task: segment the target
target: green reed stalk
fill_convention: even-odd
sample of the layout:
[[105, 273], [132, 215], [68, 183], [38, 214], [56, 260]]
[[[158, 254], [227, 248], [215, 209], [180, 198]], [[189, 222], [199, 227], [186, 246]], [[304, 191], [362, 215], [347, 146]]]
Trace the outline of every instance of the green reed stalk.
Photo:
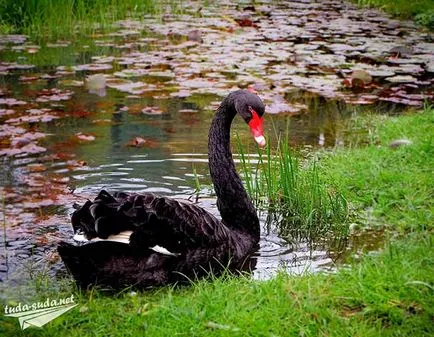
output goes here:
[[328, 185], [320, 178], [317, 163], [313, 162], [306, 168], [302, 169], [300, 161], [292, 152], [289, 146], [289, 138], [287, 133], [284, 137], [278, 136], [276, 145], [272, 146], [269, 141], [265, 150], [258, 150], [259, 161], [256, 166], [252, 164], [238, 137], [238, 144], [241, 161], [241, 168], [248, 192], [258, 206], [265, 206], [268, 210], [268, 226], [276, 226], [281, 236], [292, 242], [305, 241], [310, 243], [339, 240], [345, 237], [348, 232], [347, 218], [348, 214], [348, 207], [345, 197], [334, 188]]
[[113, 23], [118, 20], [127, 18], [131, 16], [137, 19], [142, 19], [143, 14], [154, 13], [159, 4], [149, 0], [101, 0], [95, 1], [81, 0], [0, 0], [0, 27], [10, 27], [13, 31], [30, 35], [34, 38], [42, 40], [69, 39], [77, 35], [85, 35], [99, 30], [103, 31], [110, 28]]

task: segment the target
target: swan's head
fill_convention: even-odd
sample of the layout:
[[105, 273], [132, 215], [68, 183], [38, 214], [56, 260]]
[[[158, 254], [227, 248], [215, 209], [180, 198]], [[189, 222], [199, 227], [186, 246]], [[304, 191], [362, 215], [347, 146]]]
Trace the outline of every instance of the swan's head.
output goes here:
[[235, 101], [235, 109], [237, 112], [245, 121], [249, 126], [252, 134], [255, 140], [260, 147], [264, 147], [266, 143], [265, 138], [263, 132], [263, 116], [265, 112], [265, 106], [261, 99], [256, 94], [245, 90], [241, 90], [234, 93], [236, 94]]

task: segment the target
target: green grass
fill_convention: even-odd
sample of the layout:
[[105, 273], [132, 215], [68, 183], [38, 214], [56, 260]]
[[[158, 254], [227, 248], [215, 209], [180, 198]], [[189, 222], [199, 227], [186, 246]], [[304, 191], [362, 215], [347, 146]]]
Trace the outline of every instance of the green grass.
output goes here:
[[[433, 215], [434, 207], [433, 199], [434, 195], [433, 169], [434, 164], [434, 109], [427, 108], [425, 112], [399, 117], [368, 116], [362, 119], [362, 128], [371, 128], [364, 139], [369, 145], [358, 148], [337, 150], [333, 156], [326, 156], [321, 163], [322, 175], [328, 177], [328, 181], [338, 186], [339, 190], [356, 206], [360, 214], [369, 214], [375, 217], [371, 219], [371, 224], [378, 222], [382, 224], [392, 224], [396, 230], [409, 230], [431, 228], [434, 223]], [[403, 138], [409, 139], [413, 144], [394, 149], [388, 146], [392, 141]]]
[[[434, 332], [434, 238], [432, 227], [433, 184], [428, 178], [432, 176], [433, 160], [432, 128], [434, 121], [434, 111], [426, 108], [426, 112], [397, 117], [363, 116], [355, 121], [356, 125], [369, 127], [370, 131], [360, 148], [339, 149], [319, 155], [318, 170], [320, 175], [337, 184], [347, 198], [358, 205], [359, 210], [372, 209], [377, 223], [391, 226], [406, 233], [397, 239], [389, 238], [383, 249], [378, 252], [366, 254], [332, 274], [309, 274], [294, 276], [282, 274], [266, 282], [253, 281], [247, 277], [225, 276], [217, 279], [197, 281], [191, 287], [177, 288], [164, 288], [130, 295], [129, 289], [113, 296], [106, 296], [95, 290], [85, 293], [77, 291], [69, 283], [60, 285], [47, 278], [36, 278], [32, 285], [35, 292], [30, 299], [39, 300], [47, 296], [59, 298], [75, 295], [78, 306], [40, 329], [30, 328], [21, 333], [17, 318], [0, 317], [0, 336], [102, 336], [362, 336], [432, 336]], [[410, 139], [414, 144], [394, 149], [387, 147], [391, 140], [404, 137]], [[6, 298], [16, 303], [21, 301], [17, 291], [11, 287]]]
[[155, 13], [158, 9], [158, 3], [148, 0], [100, 0], [96, 1], [82, 0], [0, 0], [0, 32], [6, 33], [15, 32], [27, 34], [36, 39], [43, 40], [70, 39], [78, 35], [88, 35], [109, 28], [117, 20], [124, 19], [130, 16], [142, 18], [144, 14], [151, 13]]
[[361, 6], [375, 7], [380, 8], [390, 13], [395, 16], [406, 19], [413, 19], [420, 24], [430, 29], [434, 29], [434, 0], [416, 0], [412, 1], [402, 0], [357, 0], [356, 2]]
[[255, 166], [251, 164], [250, 158], [246, 156], [242, 145], [238, 141], [241, 160], [242, 173], [248, 192], [259, 208], [266, 206], [268, 214], [268, 221], [272, 226], [276, 226], [280, 236], [291, 242], [307, 241], [312, 246], [313, 244], [334, 241], [338, 242], [348, 234], [348, 211], [347, 202], [343, 195], [333, 187], [333, 184], [327, 184], [320, 178], [316, 161], [306, 167], [302, 167], [302, 163], [289, 147], [288, 135], [282, 139], [278, 134], [278, 141], [276, 146], [272, 146], [270, 141], [264, 152], [258, 148], [259, 163]]
[[[381, 254], [364, 256], [359, 264], [331, 275], [308, 275], [293, 277], [283, 274], [269, 281], [263, 282], [253, 281], [245, 277], [234, 277], [228, 276], [209, 281], [199, 281], [190, 287], [178, 289], [168, 288], [130, 295], [127, 291], [113, 297], [105, 296], [97, 292], [75, 293], [77, 307], [40, 329], [30, 328], [22, 335], [41, 336], [185, 336], [388, 336], [430, 336], [434, 331], [433, 317], [434, 313], [434, 256], [433, 237], [414, 234], [404, 241], [388, 245]], [[1, 316], [0, 335], [5, 336], [21, 336], [17, 318], [8, 318]], [[47, 286], [38, 299], [68, 297], [72, 293], [65, 290], [54, 295]]]

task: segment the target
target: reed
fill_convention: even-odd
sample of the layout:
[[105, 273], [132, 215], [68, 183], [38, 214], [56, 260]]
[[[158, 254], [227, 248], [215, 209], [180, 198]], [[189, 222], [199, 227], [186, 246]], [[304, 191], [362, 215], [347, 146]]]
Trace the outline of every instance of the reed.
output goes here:
[[129, 17], [139, 18], [146, 14], [157, 12], [159, 4], [150, 0], [100, 0], [96, 1], [84, 0], [0, 0], [0, 26], [3, 31], [21, 33], [29, 35], [33, 38], [41, 40], [70, 39], [78, 35], [87, 35], [110, 28], [115, 21]]
[[347, 201], [343, 195], [334, 187], [321, 179], [315, 160], [303, 166], [301, 160], [291, 151], [287, 134], [283, 137], [279, 136], [275, 146], [268, 144], [264, 151], [258, 148], [258, 161], [253, 163], [250, 156], [246, 155], [242, 143], [238, 140], [242, 174], [248, 192], [259, 209], [267, 210], [267, 224], [269, 228], [276, 227], [280, 236], [292, 243], [307, 242], [311, 247], [319, 244], [341, 242], [348, 234], [348, 220], [349, 213]]
[[407, 19], [414, 19], [418, 23], [434, 31], [434, 0], [417, 0], [413, 1], [401, 0], [356, 0], [357, 4], [364, 7], [376, 7], [381, 9], [397, 17]]

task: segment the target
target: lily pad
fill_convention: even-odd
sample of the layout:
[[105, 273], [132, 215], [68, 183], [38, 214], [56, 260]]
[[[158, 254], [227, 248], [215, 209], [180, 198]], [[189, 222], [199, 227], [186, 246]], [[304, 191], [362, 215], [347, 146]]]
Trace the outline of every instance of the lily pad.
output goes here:
[[33, 143], [29, 143], [31, 144], [24, 145], [23, 147], [15, 148], [1, 149], [0, 152], [0, 156], [12, 156], [21, 155], [38, 154], [46, 151], [46, 148], [37, 145]]
[[158, 143], [155, 141], [151, 139], [147, 139], [140, 137], [135, 137], [127, 143], [127, 146], [132, 147], [148, 147], [153, 148], [157, 147]]
[[75, 137], [76, 136], [78, 140], [86, 142], [94, 141], [96, 139], [95, 136], [94, 136], [90, 134], [86, 134], [79, 132], [80, 133], [76, 133]]
[[6, 105], [10, 106], [23, 105], [27, 104], [27, 102], [20, 100], [18, 100], [14, 98], [0, 98], [0, 105]]
[[415, 82], [418, 80], [414, 77], [409, 75], [399, 75], [395, 76], [386, 78], [386, 80], [392, 83], [410, 83]]
[[164, 113], [159, 107], [155, 107], [149, 106], [142, 109], [142, 113], [146, 115], [160, 115]]

